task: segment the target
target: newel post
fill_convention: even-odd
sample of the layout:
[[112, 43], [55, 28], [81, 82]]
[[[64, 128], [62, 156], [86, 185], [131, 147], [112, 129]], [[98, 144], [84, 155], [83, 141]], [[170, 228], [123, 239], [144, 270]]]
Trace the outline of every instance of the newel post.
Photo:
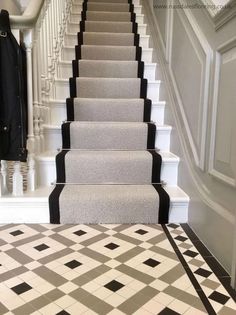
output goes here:
[[28, 156], [28, 160], [29, 170], [27, 176], [27, 189], [30, 191], [34, 191], [36, 187], [35, 168], [35, 146], [34, 123], [34, 115], [35, 113], [33, 103], [33, 67], [32, 58], [33, 38], [34, 34], [32, 29], [24, 30], [24, 42], [26, 50], [27, 66], [27, 92], [28, 114], [28, 137], [27, 142]]

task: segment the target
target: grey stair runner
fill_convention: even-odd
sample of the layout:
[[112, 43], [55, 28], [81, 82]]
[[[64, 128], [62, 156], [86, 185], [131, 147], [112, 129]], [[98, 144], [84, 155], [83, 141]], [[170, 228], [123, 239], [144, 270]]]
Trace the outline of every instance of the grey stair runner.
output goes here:
[[83, 2], [81, 29], [78, 35], [78, 44], [76, 48], [76, 60], [72, 61], [74, 78], [70, 78], [70, 96], [67, 100], [67, 122], [62, 124], [62, 151], [56, 156], [57, 178], [57, 183], [49, 199], [51, 223], [77, 224], [82, 223], [88, 224], [105, 223], [168, 223], [169, 197], [160, 183], [161, 165], [162, 159], [155, 149], [155, 139], [156, 129], [155, 124], [150, 122], [151, 101], [147, 99], [147, 81], [143, 76], [144, 63], [140, 61], [142, 51], [139, 45], [139, 39], [132, 2], [127, 0], [96, 0]]

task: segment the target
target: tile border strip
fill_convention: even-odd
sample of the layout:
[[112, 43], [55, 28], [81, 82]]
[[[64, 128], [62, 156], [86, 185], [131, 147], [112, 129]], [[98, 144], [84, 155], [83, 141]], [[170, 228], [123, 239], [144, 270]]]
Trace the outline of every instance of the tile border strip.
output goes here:
[[168, 229], [166, 225], [162, 225], [163, 230], [165, 233], [169, 241], [177, 256], [192, 284], [195, 289], [205, 308], [208, 314], [215, 315], [217, 314], [202, 289], [196, 278], [191, 270], [188, 266], [187, 262], [186, 261], [175, 242]]

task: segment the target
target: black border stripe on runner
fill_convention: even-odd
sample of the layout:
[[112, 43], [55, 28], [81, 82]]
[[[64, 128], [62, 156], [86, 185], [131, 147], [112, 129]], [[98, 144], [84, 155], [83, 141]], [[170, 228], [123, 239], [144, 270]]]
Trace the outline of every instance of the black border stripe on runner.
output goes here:
[[65, 149], [70, 149], [70, 126], [71, 122], [66, 122], [64, 123], [63, 123], [61, 128], [62, 132], [62, 148]]
[[169, 219], [170, 200], [170, 198], [168, 194], [164, 189], [161, 184], [156, 184], [152, 183], [153, 186], [159, 195], [159, 214], [158, 223], [160, 224], [164, 224], [168, 223]]
[[69, 79], [70, 95], [71, 98], [75, 98], [77, 94], [76, 82], [76, 78], [73, 78], [73, 77]]
[[136, 33], [134, 33], [134, 46], [139, 46], [140, 42], [140, 35]]
[[196, 278], [189, 267], [185, 259], [181, 253], [179, 249], [171, 235], [171, 234], [168, 229], [165, 225], [162, 225], [162, 227], [168, 239], [178, 258], [190, 280], [195, 289], [205, 308], [208, 313], [208, 314], [215, 315], [217, 314], [210, 303], [207, 297], [203, 291], [201, 287]]
[[133, 13], [134, 11], [134, 6], [131, 2], [129, 9], [129, 12]]
[[65, 185], [61, 184], [62, 185], [56, 185], [55, 187], [49, 196], [49, 205], [50, 223], [53, 224], [60, 224], [60, 211], [59, 198], [62, 191]]
[[77, 35], [78, 45], [83, 45], [83, 32], [78, 32]]
[[156, 125], [154, 123], [148, 122], [147, 125], [148, 130], [147, 137], [147, 149], [155, 149], [155, 145], [156, 129]]
[[87, 11], [82, 10], [81, 13], [81, 20], [86, 20], [87, 18], [86, 13]]
[[76, 45], [75, 48], [75, 52], [76, 60], [80, 60], [81, 58], [81, 45]]
[[72, 68], [73, 78], [78, 77], [79, 77], [79, 61], [77, 60], [73, 60], [72, 63]]
[[144, 107], [143, 118], [143, 122], [150, 122], [151, 118], [151, 114], [152, 102], [150, 99], [144, 99]]
[[140, 98], [146, 99], [147, 97], [147, 83], [148, 83], [147, 79], [141, 79], [140, 82], [141, 80], [140, 85]]
[[205, 246], [197, 236], [188, 224], [180, 224], [180, 225], [197, 250], [201, 255], [212, 270], [218, 279], [232, 299], [236, 302], [236, 290], [233, 289], [230, 284], [231, 277], [228, 273], [220, 264], [211, 253]]
[[156, 152], [155, 150], [148, 150], [148, 151], [152, 156], [153, 160], [152, 171], [152, 183], [160, 183], [161, 181], [161, 171], [162, 159], [161, 155]]
[[131, 13], [131, 22], [136, 22], [136, 13], [132, 12]]
[[56, 167], [57, 179], [57, 183], [65, 183], [66, 181], [65, 163], [65, 157], [69, 150], [62, 150], [61, 152], [56, 155]]
[[144, 62], [142, 61], [138, 61], [138, 70], [137, 77], [143, 79], [144, 77]]
[[67, 120], [70, 121], [74, 121], [74, 98], [67, 98], [66, 101], [67, 116]]
[[142, 57], [142, 47], [138, 46], [136, 46], [136, 56], [135, 57], [136, 61], [141, 61]]

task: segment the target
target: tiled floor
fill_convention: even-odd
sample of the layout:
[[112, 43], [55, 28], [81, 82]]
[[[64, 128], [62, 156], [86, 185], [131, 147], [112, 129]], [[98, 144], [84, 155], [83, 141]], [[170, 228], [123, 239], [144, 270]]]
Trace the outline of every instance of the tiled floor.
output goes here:
[[0, 314], [14, 314], [18, 315], [37, 314], [53, 315], [80, 314], [110, 314], [114, 315], [131, 314], [142, 315], [160, 314], [165, 315], [184, 314], [188, 315], [209, 314], [231, 315], [236, 314], [236, 293], [229, 287], [230, 279], [228, 275], [206, 249], [187, 225], [171, 224], [167, 226], [155, 225], [79, 225], [75, 226], [63, 225], [0, 225]]

